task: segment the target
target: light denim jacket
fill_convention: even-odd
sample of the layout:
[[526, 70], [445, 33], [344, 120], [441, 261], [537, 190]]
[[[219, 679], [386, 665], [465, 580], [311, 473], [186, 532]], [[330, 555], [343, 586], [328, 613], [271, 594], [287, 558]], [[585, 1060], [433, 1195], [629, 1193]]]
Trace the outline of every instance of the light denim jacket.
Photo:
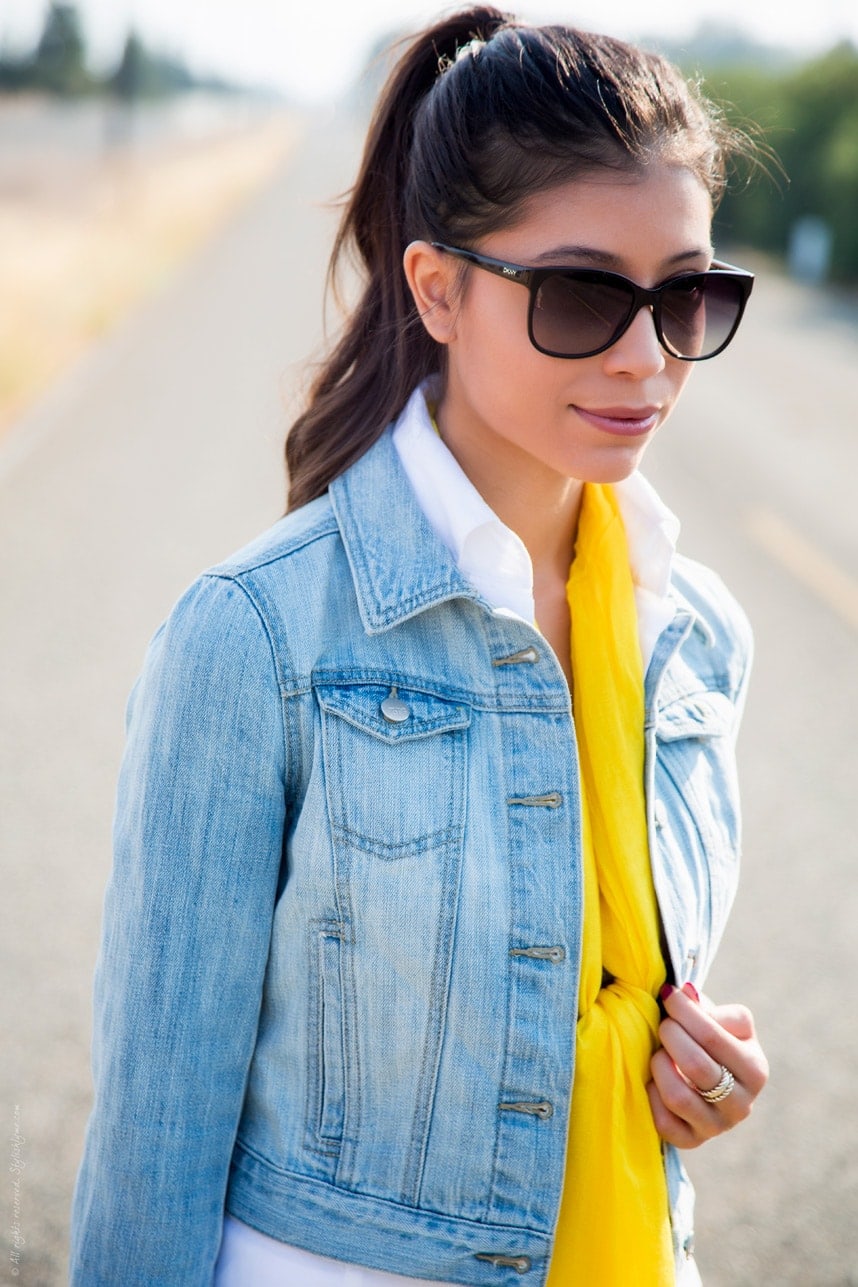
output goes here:
[[[95, 1103], [74, 1198], [71, 1283], [210, 1287], [224, 1211], [285, 1242], [349, 1262], [461, 1284], [545, 1284], [561, 1192], [574, 1065], [582, 906], [578, 768], [567, 684], [544, 638], [524, 620], [491, 609], [461, 576], [421, 512], [387, 433], [330, 490], [193, 585], [156, 636], [132, 699], [115, 826], [116, 851], [96, 980]], [[659, 639], [646, 676], [646, 791], [653, 870], [673, 978], [703, 982], [734, 896], [740, 845], [734, 743], [751, 651], [747, 621], [714, 573], [679, 557], [674, 570], [675, 617]], [[689, 1253], [693, 1196], [674, 1149], [666, 1157], [677, 1258]]]

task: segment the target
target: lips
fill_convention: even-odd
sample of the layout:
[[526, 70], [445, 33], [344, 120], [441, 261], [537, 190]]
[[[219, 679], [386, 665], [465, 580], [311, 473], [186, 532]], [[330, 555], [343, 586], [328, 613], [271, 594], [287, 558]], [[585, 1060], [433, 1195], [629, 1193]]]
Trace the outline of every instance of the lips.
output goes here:
[[652, 406], [636, 407], [614, 406], [595, 409], [587, 409], [574, 405], [574, 410], [581, 418], [595, 427], [609, 433], [626, 436], [644, 435], [656, 427], [661, 408]]

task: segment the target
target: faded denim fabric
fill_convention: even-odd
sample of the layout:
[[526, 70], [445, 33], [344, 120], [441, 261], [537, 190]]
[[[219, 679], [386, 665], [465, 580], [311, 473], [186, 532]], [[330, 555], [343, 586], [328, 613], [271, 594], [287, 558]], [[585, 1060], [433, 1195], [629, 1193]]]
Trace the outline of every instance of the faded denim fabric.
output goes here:
[[[190, 588], [154, 639], [132, 699], [116, 816], [116, 851], [96, 980], [95, 1097], [74, 1203], [71, 1279], [76, 1287], [127, 1284], [210, 1287], [225, 1210], [275, 1238], [336, 1258], [418, 1277], [490, 1287], [545, 1283], [562, 1183], [573, 1076], [582, 904], [578, 770], [568, 688], [547, 642], [524, 620], [492, 610], [466, 583], [425, 521], [387, 434], [318, 500], [295, 513]], [[735, 893], [740, 840], [734, 745], [751, 647], [745, 618], [714, 573], [677, 557], [674, 578], [675, 617], [658, 642], [646, 678], [646, 786], [653, 869], [674, 979], [702, 984]], [[678, 1263], [690, 1247], [693, 1196], [675, 1151], [666, 1150]]]

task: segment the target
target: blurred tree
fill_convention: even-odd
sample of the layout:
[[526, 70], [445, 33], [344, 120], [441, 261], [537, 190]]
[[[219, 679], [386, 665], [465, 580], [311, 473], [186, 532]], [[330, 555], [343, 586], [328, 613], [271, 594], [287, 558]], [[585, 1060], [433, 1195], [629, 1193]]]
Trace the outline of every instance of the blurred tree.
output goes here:
[[851, 98], [828, 138], [825, 149], [825, 169], [821, 194], [823, 206], [833, 226], [834, 234], [832, 261], [832, 272], [835, 277], [858, 282], [858, 93], [853, 86]]
[[758, 41], [739, 23], [716, 17], [702, 20], [694, 32], [678, 40], [656, 35], [642, 36], [641, 43], [646, 47], [653, 48], [691, 71], [702, 66], [710, 70], [725, 67], [735, 71], [741, 68], [767, 69], [771, 71], [786, 71], [802, 60], [787, 48], [776, 43]]
[[858, 203], [858, 50], [844, 42], [789, 77], [785, 89], [792, 130], [783, 143], [783, 163], [793, 178], [786, 202], [791, 221], [805, 214], [820, 216], [831, 224], [833, 231], [832, 274], [839, 278], [858, 279], [858, 232], [855, 227]]
[[781, 254], [787, 246], [790, 216], [786, 200], [792, 172], [785, 164], [784, 156], [793, 128], [782, 76], [771, 69], [743, 67], [723, 70], [716, 75], [706, 75], [704, 89], [720, 103], [729, 122], [747, 133], [761, 150], [759, 164], [742, 162], [731, 173], [729, 186], [717, 213], [715, 224], [716, 239], [744, 243]]
[[193, 75], [180, 59], [151, 50], [133, 29], [127, 36], [118, 65], [114, 71], [102, 77], [93, 76], [86, 67], [86, 44], [76, 4], [53, 0], [46, 13], [42, 33], [33, 52], [25, 57], [0, 50], [0, 91], [35, 89], [66, 95], [105, 91], [130, 104], [137, 99], [179, 92], [195, 88], [217, 93], [244, 92], [241, 88], [218, 77]]
[[181, 60], [152, 51], [133, 30], [126, 39], [119, 65], [106, 82], [106, 88], [122, 100], [130, 102], [140, 98], [155, 97], [196, 88], [204, 88], [216, 92], [225, 92], [233, 88], [219, 79], [194, 76]]
[[794, 226], [807, 215], [823, 220], [832, 233], [831, 277], [842, 282], [858, 280], [858, 49], [846, 42], [821, 56], [785, 72], [761, 68], [719, 69], [705, 81], [709, 93], [725, 102], [726, 115], [740, 127], [753, 120], [782, 165], [786, 177], [779, 176], [776, 165], [767, 167], [769, 176], [750, 184], [733, 184], [718, 213], [715, 229], [721, 238], [747, 244], [781, 256], [786, 253]]
[[17, 91], [25, 86], [29, 72], [29, 59], [21, 56], [18, 52], [12, 49], [8, 40], [8, 35], [4, 33], [0, 50], [0, 92]]
[[85, 66], [85, 42], [77, 9], [74, 4], [52, 0], [32, 62], [33, 80], [34, 85], [54, 93], [66, 95], [81, 93], [92, 87], [92, 80]]
[[130, 102], [142, 97], [146, 90], [148, 56], [142, 41], [135, 32], [131, 30], [126, 39], [119, 65], [108, 81], [108, 87], [118, 98]]

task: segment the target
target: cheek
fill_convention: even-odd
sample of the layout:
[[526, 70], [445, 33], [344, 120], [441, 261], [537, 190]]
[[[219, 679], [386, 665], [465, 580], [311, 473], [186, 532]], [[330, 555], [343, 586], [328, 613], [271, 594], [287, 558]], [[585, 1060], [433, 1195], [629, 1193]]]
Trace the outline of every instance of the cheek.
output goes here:
[[689, 362], [682, 362], [675, 359], [669, 359], [670, 368], [675, 368], [670, 371], [673, 396], [674, 403], [684, 388], [692, 373], [694, 368], [694, 364]]
[[472, 276], [466, 284], [460, 306], [456, 331], [465, 353], [474, 359], [486, 360], [493, 354], [519, 352], [530, 347], [527, 332], [528, 295], [526, 290], [516, 283], [507, 282], [473, 269]]
[[526, 317], [517, 317], [513, 310], [489, 309], [472, 312], [457, 329], [456, 337], [450, 348], [450, 358], [459, 371], [463, 384], [473, 392], [492, 393], [514, 399], [522, 386], [531, 380], [531, 355], [538, 357], [527, 338]]

